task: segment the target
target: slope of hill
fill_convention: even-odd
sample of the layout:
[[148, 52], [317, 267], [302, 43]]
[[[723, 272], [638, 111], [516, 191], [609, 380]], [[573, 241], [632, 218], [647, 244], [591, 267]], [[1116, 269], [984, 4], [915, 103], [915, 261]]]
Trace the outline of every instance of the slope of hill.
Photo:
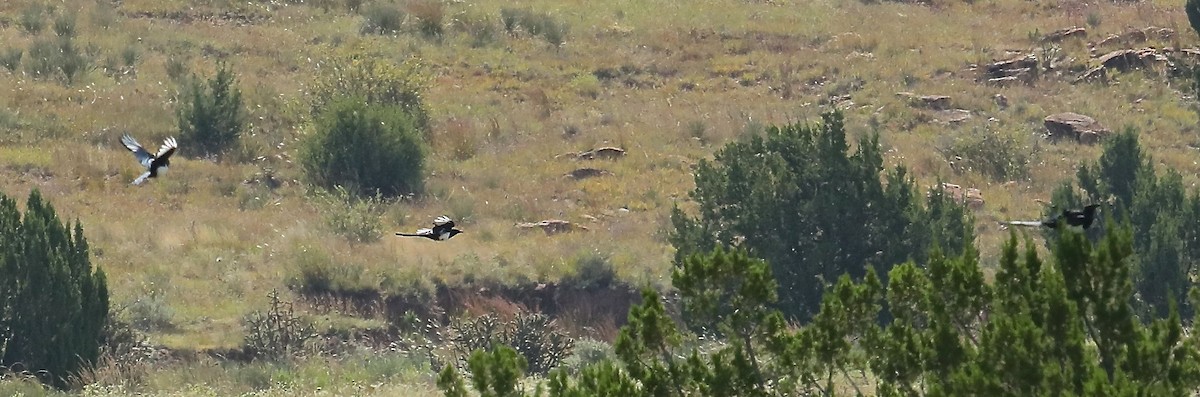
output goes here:
[[[1132, 125], [1159, 165], [1180, 170], [1189, 185], [1197, 183], [1197, 102], [1185, 83], [1167, 78], [1166, 62], [1152, 62], [1143, 70], [1108, 70], [1106, 82], [1077, 81], [1107, 50], [1195, 46], [1196, 38], [1178, 1], [1104, 2], [1006, 0], [914, 3], [839, 0], [801, 1], [539, 1], [371, 2], [331, 0], [300, 1], [149, 0], [50, 2], [19, 0], [0, 3], [0, 62], [13, 65], [0, 75], [0, 189], [16, 198], [37, 187], [67, 219], [78, 217], [91, 241], [97, 265], [107, 270], [115, 309], [166, 346], [185, 349], [232, 348], [241, 344], [243, 315], [267, 305], [266, 290], [284, 289], [307, 269], [335, 269], [344, 281], [394, 293], [429, 292], [433, 283], [457, 284], [467, 279], [502, 284], [552, 282], [576, 273], [580, 262], [604, 261], [629, 283], [669, 288], [670, 248], [665, 239], [671, 206], [686, 205], [693, 166], [727, 141], [788, 121], [811, 119], [831, 107], [842, 108], [855, 135], [879, 130], [891, 162], [906, 165], [926, 187], [939, 179], [980, 189], [987, 202], [978, 211], [980, 248], [999, 247], [993, 220], [1036, 216], [1052, 190], [1083, 160], [1096, 157], [1098, 147], [1044, 139], [1043, 117], [1066, 110], [1090, 115], [1113, 130]], [[342, 205], [317, 199], [292, 159], [311, 122], [308, 112], [312, 83], [334, 47], [361, 46], [397, 62], [416, 57], [429, 77], [425, 100], [433, 118], [427, 195], [381, 206], [383, 239], [366, 244], [348, 242], [325, 224], [326, 216], [342, 216]], [[149, 146], [178, 133], [175, 112], [186, 75], [211, 76], [217, 59], [228, 61], [239, 78], [250, 121], [242, 145], [223, 161], [192, 158], [183, 147], [170, 172], [144, 186], [129, 186], [140, 170], [117, 140], [127, 131]], [[456, 218], [469, 233], [443, 243], [391, 238], [388, 232], [423, 227], [441, 213]], [[1038, 60], [1028, 82], [988, 84], [985, 65], [1031, 53]], [[83, 68], [71, 75], [38, 66], [57, 57], [56, 31], [70, 28]], [[515, 228], [514, 223], [563, 218], [588, 230], [551, 235]], [[545, 16], [557, 30], [505, 29], [514, 9]], [[621, 147], [627, 155], [616, 159], [577, 160], [567, 154], [608, 146]], [[391, 9], [405, 18], [395, 34], [364, 34]], [[602, 168], [612, 175], [578, 180], [564, 176], [577, 168]], [[926, 107], [902, 93], [949, 96], [947, 104]], [[1046, 41], [1049, 32], [1078, 26], [1087, 34]], [[1150, 27], [1169, 27], [1171, 34], [1126, 34]]]

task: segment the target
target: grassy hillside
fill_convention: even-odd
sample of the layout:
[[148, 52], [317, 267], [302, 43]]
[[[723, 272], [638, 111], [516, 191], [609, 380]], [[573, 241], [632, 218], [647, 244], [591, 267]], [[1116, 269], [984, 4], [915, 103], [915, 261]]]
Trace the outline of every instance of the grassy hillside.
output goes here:
[[[1194, 47], [1197, 40], [1178, 1], [1102, 2], [1003, 0], [914, 4], [847, 0], [709, 1], [626, 0], [610, 1], [374, 1], [351, 11], [350, 1], [102, 0], [55, 2], [17, 0], [0, 3], [0, 53], [21, 48], [25, 56], [0, 78], [0, 190], [16, 198], [40, 188], [64, 217], [80, 219], [90, 240], [96, 264], [107, 271], [115, 309], [150, 333], [153, 342], [180, 349], [232, 348], [242, 343], [241, 317], [264, 306], [268, 289], [284, 289], [304, 265], [344, 269], [342, 278], [399, 292], [467, 279], [503, 283], [552, 282], [576, 272], [577, 263], [598, 258], [612, 264], [619, 277], [635, 284], [669, 288], [668, 214], [675, 202], [686, 207], [692, 167], [726, 142], [775, 124], [811, 119], [834, 106], [844, 109], [852, 133], [880, 132], [891, 163], [907, 165], [925, 186], [939, 179], [981, 189], [987, 204], [977, 212], [980, 247], [999, 247], [995, 219], [1036, 217], [1054, 186], [1072, 175], [1079, 160], [1096, 158], [1099, 147], [1044, 140], [1043, 117], [1066, 110], [1091, 115], [1111, 129], [1133, 126], [1142, 132], [1141, 143], [1162, 167], [1174, 167], [1193, 186], [1198, 180], [1196, 99], [1158, 70], [1109, 73], [1109, 83], [1075, 82], [1079, 70], [1098, 64], [1086, 46], [1113, 34], [1154, 26], [1174, 29], [1175, 35], [1111, 48]], [[334, 48], [363, 47], [396, 62], [417, 58], [429, 79], [425, 99], [433, 119], [426, 196], [383, 205], [383, 239], [367, 244], [351, 243], [326, 226], [325, 218], [339, 208], [316, 199], [294, 160], [299, 141], [310, 131], [310, 89]], [[185, 147], [166, 176], [141, 187], [129, 186], [140, 170], [117, 140], [127, 131], [149, 146], [178, 133], [175, 116], [183, 75], [211, 76], [218, 58], [234, 66], [247, 105], [250, 127], [241, 147], [222, 161], [190, 158]], [[35, 76], [37, 60], [30, 52], [72, 19], [84, 69], [71, 79]], [[990, 85], [982, 75], [984, 64], [1028, 52], [1052, 61], [1032, 84]], [[504, 8], [535, 10], [566, 28], [560, 46], [552, 34], [506, 33], [501, 16]], [[389, 232], [423, 227], [440, 213], [459, 219], [468, 233], [447, 242], [392, 238]], [[203, 395], [180, 386], [238, 374], [162, 370], [147, 391]], [[951, 107], [970, 112], [966, 121], [946, 122], [953, 113], [915, 107], [898, 92], [950, 96]], [[520, 230], [514, 223], [564, 218], [589, 230], [552, 236]], [[384, 6], [408, 15], [397, 34], [362, 34], [364, 21], [383, 15]], [[629, 155], [617, 160], [575, 161], [560, 155], [604, 146], [621, 146]], [[1072, 26], [1086, 27], [1087, 37], [1042, 43], [1044, 33]], [[613, 175], [576, 181], [563, 175], [579, 167], [603, 168]], [[385, 378], [423, 391], [432, 388], [428, 374]], [[371, 372], [344, 363], [317, 367], [322, 371]], [[1002, 164], [1007, 176], [979, 171], [988, 160]], [[349, 386], [299, 382], [293, 387], [347, 390]], [[232, 380], [231, 392], [258, 388], [252, 380]], [[422, 21], [442, 27], [441, 35], [423, 34]]]

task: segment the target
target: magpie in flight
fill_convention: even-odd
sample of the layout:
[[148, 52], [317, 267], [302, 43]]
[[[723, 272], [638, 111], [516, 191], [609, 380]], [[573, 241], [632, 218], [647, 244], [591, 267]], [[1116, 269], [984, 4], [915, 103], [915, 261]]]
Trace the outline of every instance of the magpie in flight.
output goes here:
[[454, 228], [455, 224], [449, 217], [443, 215], [438, 217], [434, 221], [433, 229], [425, 228], [418, 229], [415, 233], [395, 233], [399, 236], [418, 237], [423, 237], [438, 241], [448, 240], [455, 235], [464, 231]]
[[137, 178], [133, 183], [135, 185], [140, 185], [150, 178], [157, 177], [160, 172], [165, 172], [170, 164], [170, 158], [177, 148], [177, 144], [175, 138], [167, 138], [159, 150], [157, 154], [152, 154], [142, 147], [134, 138], [127, 134], [121, 137], [121, 142], [126, 148], [132, 152], [137, 160], [147, 171]]
[[1070, 227], [1079, 227], [1086, 229], [1090, 227], [1094, 220], [1099, 204], [1090, 204], [1082, 210], [1068, 210], [1064, 209], [1061, 214], [1041, 221], [1014, 221], [1004, 222], [1008, 225], [1029, 226], [1044, 226], [1052, 229], [1056, 229], [1064, 224]]

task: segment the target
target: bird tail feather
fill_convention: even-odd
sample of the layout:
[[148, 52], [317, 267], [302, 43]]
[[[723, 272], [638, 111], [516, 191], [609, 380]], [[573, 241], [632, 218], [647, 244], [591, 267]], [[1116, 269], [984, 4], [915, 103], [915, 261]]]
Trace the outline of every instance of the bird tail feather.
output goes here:
[[1010, 221], [1002, 223], [1009, 225], [1022, 226], [1026, 226], [1035, 227], [1042, 226], [1042, 222], [1038, 221]]
[[146, 181], [149, 177], [151, 173], [147, 172], [145, 173], [144, 173], [135, 180], [132, 184], [136, 185], [140, 185]]

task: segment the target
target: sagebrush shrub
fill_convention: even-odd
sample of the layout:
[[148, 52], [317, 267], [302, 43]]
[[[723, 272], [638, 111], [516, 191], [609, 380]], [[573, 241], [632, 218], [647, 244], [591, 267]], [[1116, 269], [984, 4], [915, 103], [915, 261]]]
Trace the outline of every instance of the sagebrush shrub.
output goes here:
[[336, 101], [319, 116], [314, 132], [304, 140], [300, 160], [308, 177], [315, 185], [328, 189], [335, 189], [340, 186], [360, 196], [400, 197], [418, 194], [423, 190], [425, 148], [418, 129], [411, 115], [400, 107], [389, 105], [367, 105], [360, 96]]
[[360, 34], [369, 34], [390, 35], [398, 33], [401, 29], [406, 14], [400, 8], [393, 4], [379, 3], [374, 3], [362, 10], [363, 21], [360, 30]]

